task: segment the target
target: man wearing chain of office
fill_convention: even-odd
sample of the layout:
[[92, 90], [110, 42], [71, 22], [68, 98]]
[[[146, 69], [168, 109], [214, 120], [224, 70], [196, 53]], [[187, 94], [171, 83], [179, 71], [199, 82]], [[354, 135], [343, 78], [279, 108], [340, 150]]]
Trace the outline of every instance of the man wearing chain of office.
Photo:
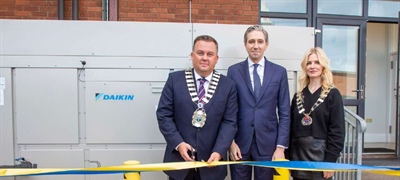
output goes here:
[[[214, 69], [218, 61], [218, 43], [213, 37], [206, 35], [200, 35], [194, 41], [191, 56], [193, 67], [189, 69], [170, 73], [162, 92], [156, 114], [160, 131], [164, 137], [167, 143], [163, 162], [194, 161], [205, 161], [209, 163], [222, 160], [227, 160], [227, 152], [237, 130], [237, 93], [234, 82]], [[165, 171], [170, 180], [223, 180], [227, 174], [227, 166], [217, 166], [215, 167], [169, 171]]]

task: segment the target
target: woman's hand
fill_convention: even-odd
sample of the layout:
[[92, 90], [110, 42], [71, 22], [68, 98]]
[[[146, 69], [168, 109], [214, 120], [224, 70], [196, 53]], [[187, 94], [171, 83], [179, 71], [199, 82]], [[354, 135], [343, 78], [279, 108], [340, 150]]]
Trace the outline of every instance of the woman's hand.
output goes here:
[[323, 177], [326, 179], [331, 178], [334, 174], [334, 172], [332, 171], [323, 171]]

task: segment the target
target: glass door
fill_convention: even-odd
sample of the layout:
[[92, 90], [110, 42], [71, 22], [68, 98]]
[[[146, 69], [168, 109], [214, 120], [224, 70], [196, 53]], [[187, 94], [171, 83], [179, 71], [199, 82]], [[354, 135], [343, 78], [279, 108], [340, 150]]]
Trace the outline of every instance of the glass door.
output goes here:
[[325, 18], [317, 18], [317, 29], [322, 31], [316, 35], [316, 45], [322, 47], [325, 51], [330, 61], [334, 79], [334, 83], [341, 93], [343, 97], [344, 105], [357, 113], [360, 117], [364, 118], [365, 104], [364, 100], [365, 96], [364, 88], [365, 86], [365, 72], [366, 28], [366, 21], [362, 20], [348, 20]]

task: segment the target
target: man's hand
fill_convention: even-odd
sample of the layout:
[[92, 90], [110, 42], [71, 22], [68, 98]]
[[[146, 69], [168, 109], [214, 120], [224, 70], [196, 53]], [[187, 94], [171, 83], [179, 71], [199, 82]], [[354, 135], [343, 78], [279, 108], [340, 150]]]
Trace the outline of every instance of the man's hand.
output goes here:
[[278, 146], [275, 151], [272, 157], [272, 160], [283, 159], [285, 159], [284, 149], [285, 150], [283, 147], [280, 147]]
[[184, 142], [183, 142], [179, 144], [178, 149], [179, 152], [182, 158], [186, 161], [194, 161], [195, 157], [190, 154], [189, 153], [189, 152], [194, 153], [195, 149], [192, 148], [191, 145], [188, 144]]
[[208, 165], [209, 164], [213, 162], [218, 162], [222, 157], [219, 153], [215, 152], [213, 152], [210, 156], [210, 157], [207, 161]]
[[241, 151], [237, 144], [233, 141], [230, 147], [229, 152], [230, 160], [235, 160], [233, 161], [241, 160], [242, 158]]

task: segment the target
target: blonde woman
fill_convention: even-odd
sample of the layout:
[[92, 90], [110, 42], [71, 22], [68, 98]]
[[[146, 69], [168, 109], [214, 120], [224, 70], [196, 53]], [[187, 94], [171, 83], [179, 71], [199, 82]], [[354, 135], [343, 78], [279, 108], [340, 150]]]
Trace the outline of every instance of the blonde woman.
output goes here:
[[[302, 71], [299, 80], [299, 88], [293, 98], [291, 106], [291, 134], [289, 150], [291, 160], [296, 161], [313, 161], [336, 162], [343, 148], [345, 132], [344, 117], [344, 111], [342, 97], [338, 89], [335, 88], [333, 81], [333, 76], [329, 66], [329, 60], [322, 48], [316, 47], [309, 50], [305, 55], [301, 63]], [[333, 171], [316, 172], [306, 171], [292, 171], [291, 175], [296, 180], [311, 179], [315, 180], [324, 179], [332, 179]]]

